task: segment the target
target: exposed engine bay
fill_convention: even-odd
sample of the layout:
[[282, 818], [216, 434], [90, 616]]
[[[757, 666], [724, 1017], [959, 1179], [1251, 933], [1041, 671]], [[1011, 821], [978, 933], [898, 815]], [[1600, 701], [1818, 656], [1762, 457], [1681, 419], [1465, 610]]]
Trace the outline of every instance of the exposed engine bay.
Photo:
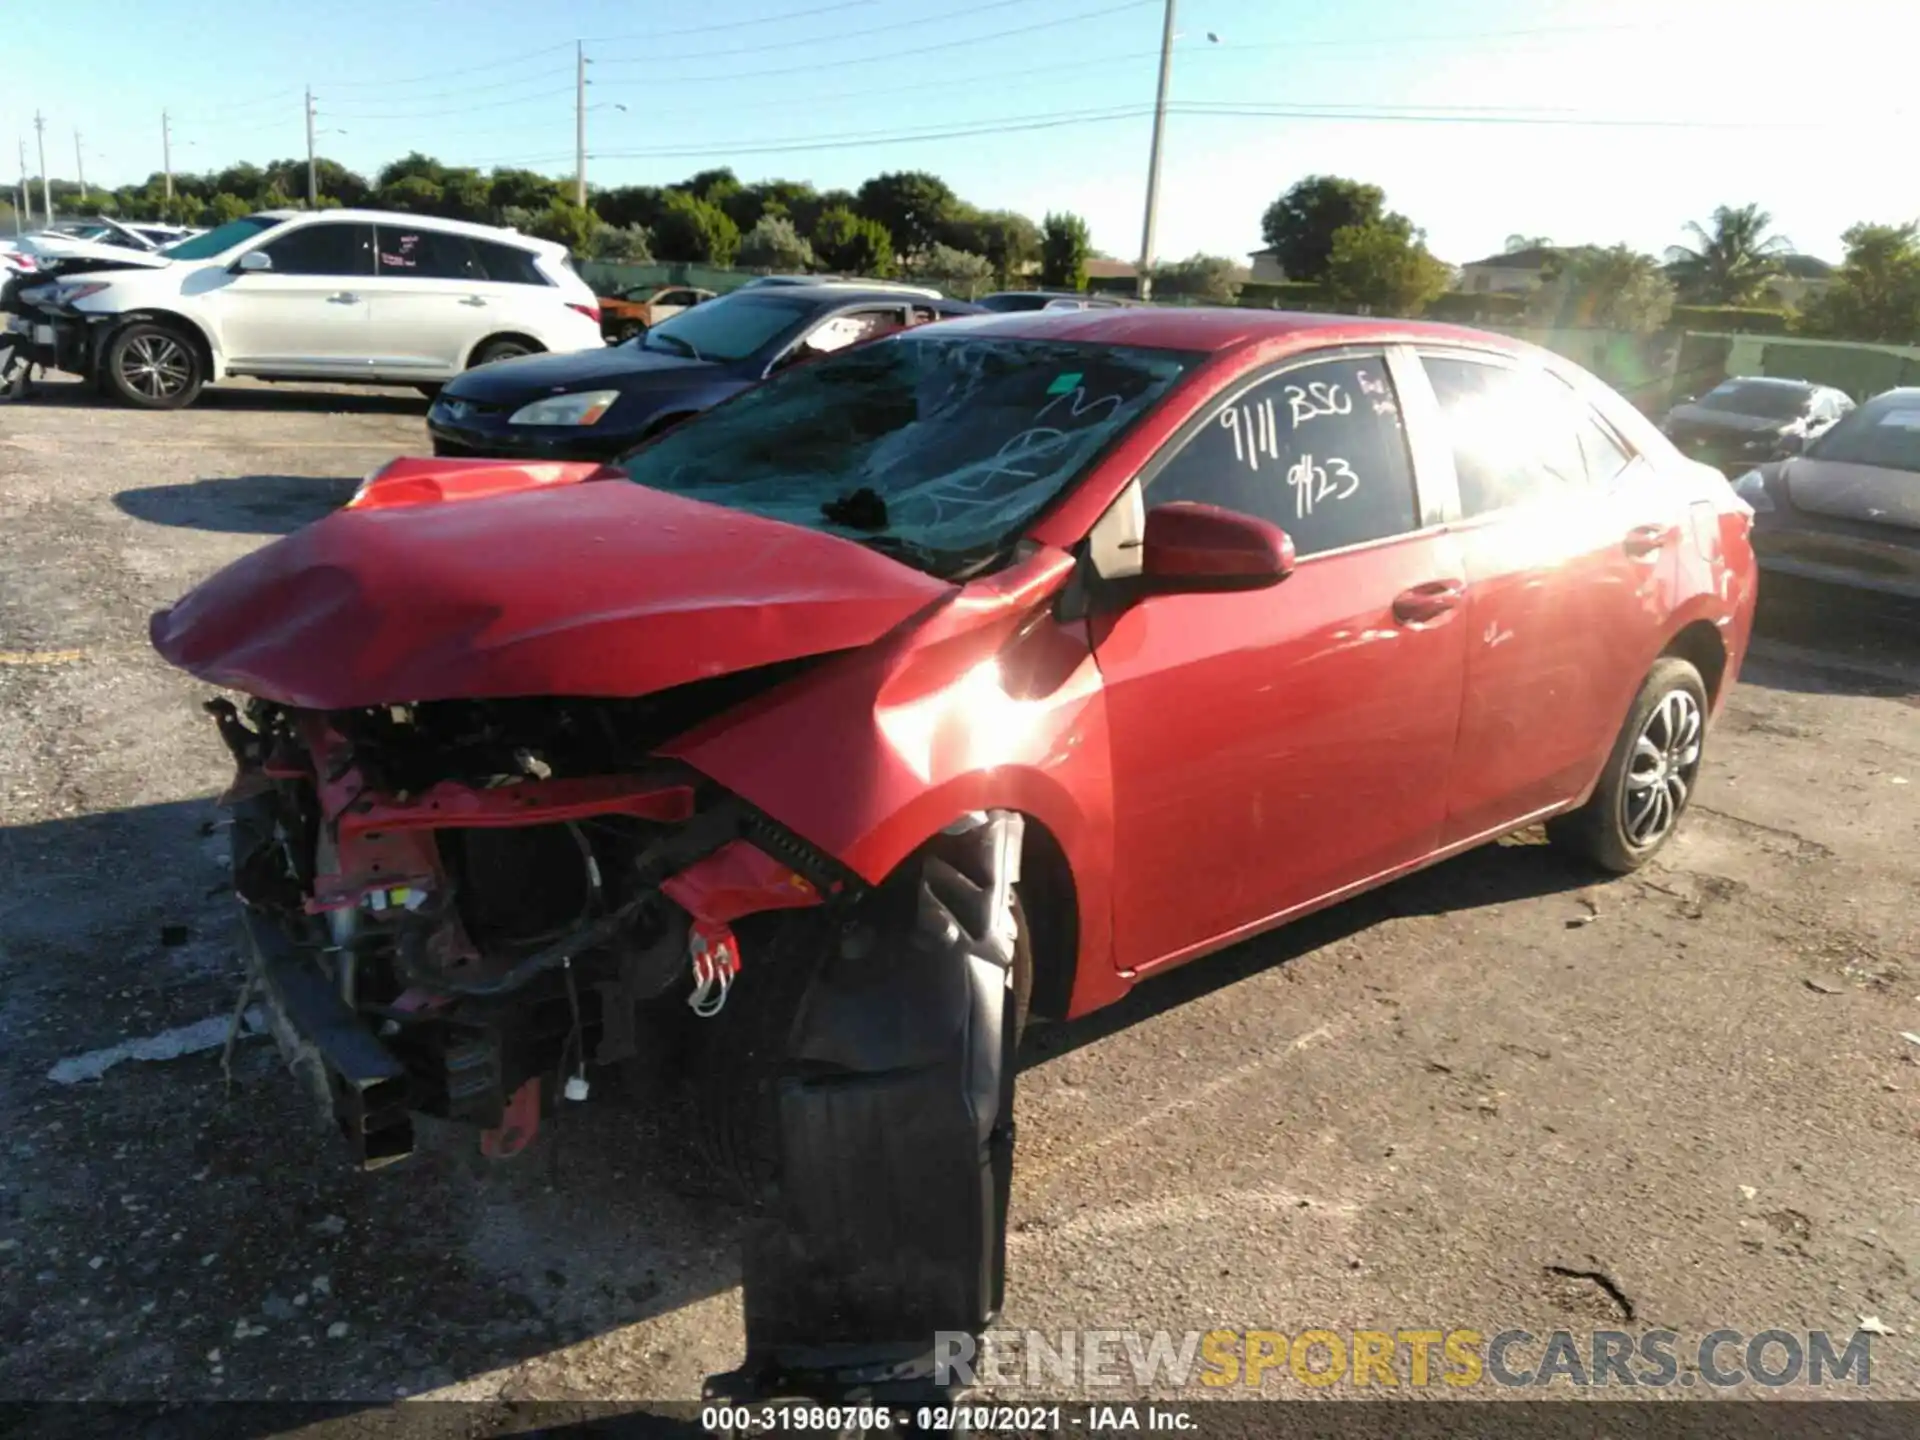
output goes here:
[[16, 272], [0, 267], [0, 399], [19, 398], [26, 390], [33, 369], [59, 369], [83, 375], [94, 373], [93, 347], [102, 321], [119, 317], [96, 317], [93, 325], [58, 303], [59, 284], [84, 274], [136, 267], [117, 259], [88, 256], [67, 256], [42, 259], [34, 269]]
[[634, 1058], [642, 1043], [638, 1018], [647, 1005], [679, 995], [700, 1015], [718, 1012], [741, 962], [731, 923], [752, 912], [816, 906], [847, 891], [851, 878], [827, 858], [697, 774], [648, 758], [648, 747], [785, 676], [786, 665], [694, 684], [645, 699], [447, 701], [342, 712], [301, 711], [262, 700], [208, 703], [239, 771], [227, 798], [234, 811], [234, 878], [259, 960], [255, 975], [289, 1025], [282, 1044], [299, 1051], [364, 1166], [384, 1165], [411, 1152], [413, 1111], [479, 1125], [487, 1153], [505, 1157], [525, 1147], [556, 1094], [585, 1099], [588, 1067]]
[[207, 703], [238, 768], [225, 800], [234, 813], [233, 874], [253, 955], [243, 1000], [260, 988], [280, 1046], [316, 1088], [364, 1167], [380, 1167], [410, 1153], [417, 1112], [480, 1126], [483, 1153], [503, 1159], [526, 1147], [557, 1096], [586, 1099], [589, 1066], [629, 1059], [654, 1041], [655, 1007], [684, 1025], [718, 1015], [744, 962], [733, 922], [773, 910], [815, 910], [819, 923], [790, 925], [755, 955], [792, 1002], [746, 1013], [761, 1027], [746, 1047], [716, 1047], [736, 1072], [767, 1076], [766, 1108], [749, 1119], [770, 1145], [752, 1171], [743, 1266], [746, 1354], [740, 1369], [708, 1378], [708, 1398], [865, 1397], [905, 1404], [945, 1396], [932, 1349], [939, 1333], [981, 1333], [1002, 1305], [1021, 966], [1032, 967], [1015, 898], [1024, 821], [1011, 811], [973, 812], [950, 824], [893, 877], [871, 887], [740, 799], [647, 748], [784, 677], [803, 661], [691, 684], [642, 700], [447, 701], [322, 713], [259, 699]]

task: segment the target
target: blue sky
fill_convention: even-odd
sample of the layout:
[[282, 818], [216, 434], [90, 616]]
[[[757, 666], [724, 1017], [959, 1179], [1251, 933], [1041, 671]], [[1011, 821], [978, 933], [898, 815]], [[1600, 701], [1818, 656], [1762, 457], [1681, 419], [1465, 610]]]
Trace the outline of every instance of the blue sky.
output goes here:
[[[1082, 212], [1100, 249], [1132, 259], [1138, 246], [1163, 0], [708, 0], [696, 8], [604, 0], [306, 0], [88, 0], [84, 23], [19, 43], [0, 89], [0, 171], [14, 172], [16, 135], [34, 160], [33, 112], [45, 112], [48, 169], [71, 177], [78, 126], [89, 182], [125, 183], [160, 167], [160, 111], [172, 112], [177, 170], [304, 154], [300, 88], [314, 87], [323, 152], [366, 172], [412, 148], [452, 162], [572, 171], [574, 39], [584, 37], [590, 62], [589, 173], [595, 184], [670, 182], [709, 165], [849, 187], [881, 169], [926, 168], [981, 206]], [[1912, 162], [1911, 77], [1920, 13], [1910, 0], [1827, 0], [1816, 7], [1735, 0], [1366, 0], [1181, 0], [1157, 251], [1161, 258], [1257, 249], [1263, 208], [1300, 175], [1326, 171], [1368, 179], [1426, 230], [1435, 252], [1456, 264], [1497, 249], [1510, 232], [1661, 250], [1717, 204], [1759, 201], [1800, 249], [1837, 259], [1847, 224], [1920, 217], [1920, 166]]]

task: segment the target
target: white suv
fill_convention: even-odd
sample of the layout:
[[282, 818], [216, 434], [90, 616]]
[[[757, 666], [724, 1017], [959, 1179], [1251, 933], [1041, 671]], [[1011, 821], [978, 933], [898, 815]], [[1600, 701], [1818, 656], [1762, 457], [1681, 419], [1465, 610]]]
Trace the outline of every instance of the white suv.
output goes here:
[[482, 225], [386, 212], [337, 209], [315, 212], [267, 211], [233, 221], [153, 255], [128, 255], [124, 268], [96, 269], [22, 292], [15, 328], [32, 333], [35, 362], [96, 378], [104, 389], [139, 407], [169, 409], [190, 405], [205, 383], [228, 376], [416, 385], [427, 392], [472, 366], [532, 352], [601, 348], [598, 302], [560, 245]]

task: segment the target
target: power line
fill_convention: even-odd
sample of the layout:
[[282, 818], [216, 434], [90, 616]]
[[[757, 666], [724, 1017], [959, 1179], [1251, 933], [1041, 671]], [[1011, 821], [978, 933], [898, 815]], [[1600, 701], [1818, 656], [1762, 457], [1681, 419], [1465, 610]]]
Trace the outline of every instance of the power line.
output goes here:
[[834, 149], [1017, 132], [1140, 117], [1151, 113], [1152, 106], [1133, 105], [1075, 112], [1060, 112], [907, 131], [849, 132], [803, 140], [778, 139], [761, 142], [721, 141], [709, 145], [661, 147], [636, 150], [598, 152], [594, 158], [607, 159], [660, 158], [700, 156], [727, 152], [761, 154]]
[[859, 57], [724, 74], [666, 75], [647, 79], [648, 89], [655, 89], [668, 84], [701, 84], [804, 73], [808, 74], [940, 52], [1060, 27], [1157, 4], [1161, 0], [1126, 0], [1122, 3], [1055, 19], [969, 37]]
[[359, 121], [377, 121], [429, 119], [444, 115], [465, 114], [475, 110], [498, 109], [563, 96], [572, 97], [576, 91], [570, 86], [563, 90], [552, 90], [530, 95], [471, 105], [428, 111], [415, 111], [380, 114], [367, 114], [348, 111], [328, 111], [339, 118]]
[[[675, 53], [674, 60], [677, 65], [681, 61], [792, 50], [795, 46], [840, 43], [904, 29], [922, 30], [943, 21], [969, 18], [980, 13], [1018, 6], [1030, 8], [1033, 0], [990, 0], [986, 3], [831, 35], [804, 37], [749, 46], [732, 46], [717, 50]], [[596, 59], [596, 63], [612, 66], [658, 63], [653, 59]]]
[[1530, 125], [1553, 127], [1680, 129], [1693, 130], [1819, 129], [1820, 122], [1795, 121], [1769, 124], [1746, 121], [1721, 121], [1684, 118], [1597, 116], [1547, 110], [1501, 110], [1492, 106], [1472, 114], [1474, 107], [1345, 108], [1272, 105], [1230, 102], [1180, 102], [1171, 107], [1178, 113], [1200, 116], [1313, 119], [1393, 122]]
[[585, 43], [598, 44], [638, 39], [651, 40], [674, 38], [686, 35], [713, 33], [735, 29], [767, 27], [788, 21], [868, 6], [878, 0], [836, 0], [836, 2], [803, 10], [668, 31], [635, 32], [621, 35], [594, 37], [586, 37]]
[[[456, 99], [477, 94], [482, 94], [564, 76], [572, 76], [572, 66], [567, 68], [544, 71], [537, 75], [522, 76], [485, 85], [464, 87], [458, 89], [399, 97], [402, 103], [408, 104], [429, 102], [446, 99]], [[349, 106], [365, 103], [378, 104], [383, 103], [383, 97], [365, 97], [357, 99], [350, 97], [343, 103]], [[340, 113], [350, 114], [351, 110]]]
[[[783, 22], [873, 5], [878, 0], [837, 0], [830, 4], [755, 18], [665, 31], [637, 32], [619, 35], [583, 38], [588, 45], [630, 40], [659, 40], [694, 34], [716, 33], [746, 27], [769, 27]], [[546, 55], [573, 49], [575, 42], [570, 41], [492, 61], [400, 79], [334, 81], [322, 88], [334, 89], [383, 89], [447, 79], [464, 74], [473, 74], [512, 66]]]
[[[808, 94], [809, 107], [843, 100], [906, 94], [922, 95], [931, 92], [996, 85], [1015, 79], [1092, 69], [1111, 68], [1119, 62], [1156, 56], [1158, 51], [1137, 51], [983, 75], [949, 75], [897, 85]], [[793, 96], [780, 93], [742, 104], [728, 104], [728, 114], [767, 109], [792, 109]], [[455, 132], [453, 138], [505, 133], [509, 128], [518, 133], [522, 127], [515, 125], [505, 127], [496, 125], [483, 130]], [[616, 87], [602, 87], [605, 93], [623, 93]]]

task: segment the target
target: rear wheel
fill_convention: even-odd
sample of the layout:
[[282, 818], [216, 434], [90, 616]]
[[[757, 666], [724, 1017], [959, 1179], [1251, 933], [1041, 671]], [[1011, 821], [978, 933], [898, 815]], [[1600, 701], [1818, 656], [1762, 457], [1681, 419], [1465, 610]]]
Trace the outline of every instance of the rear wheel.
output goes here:
[[150, 409], [178, 409], [193, 403], [205, 383], [205, 369], [194, 341], [180, 331], [160, 324], [138, 323], [123, 328], [110, 340], [102, 369], [109, 388], [120, 398], [136, 407]]
[[1656, 662], [1634, 702], [1591, 798], [1582, 808], [1548, 821], [1547, 832], [1550, 842], [1611, 872], [1624, 874], [1641, 867], [1671, 839], [1694, 790], [1703, 756], [1708, 700], [1699, 671], [1688, 661], [1670, 655]]
[[536, 352], [536, 347], [525, 341], [510, 338], [491, 341], [483, 346], [474, 354], [469, 368], [476, 368], [496, 361], [522, 357]]

